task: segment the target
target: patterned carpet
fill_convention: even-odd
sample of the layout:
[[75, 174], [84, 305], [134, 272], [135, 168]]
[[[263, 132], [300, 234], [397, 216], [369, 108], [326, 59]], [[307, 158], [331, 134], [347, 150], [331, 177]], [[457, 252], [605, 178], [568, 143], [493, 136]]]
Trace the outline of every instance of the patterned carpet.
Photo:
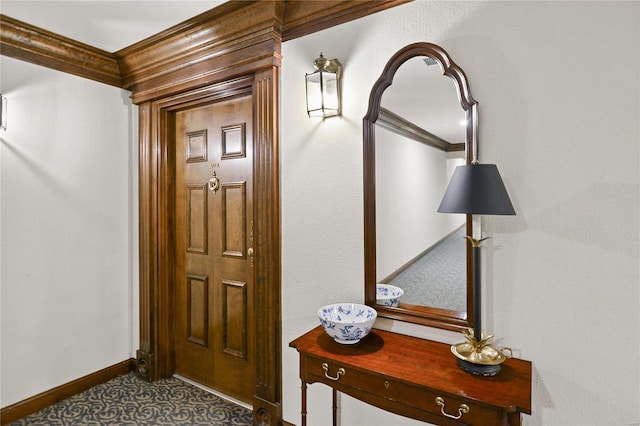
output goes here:
[[252, 412], [246, 408], [232, 403], [176, 378], [172, 378], [152, 383], [141, 380], [134, 374], [130, 373], [95, 387], [11, 424], [12, 425], [82, 426], [123, 425], [149, 426], [174, 425], [207, 425], [242, 426], [252, 425]]
[[389, 283], [403, 289], [406, 293], [399, 301], [416, 305], [430, 306], [459, 311], [466, 311], [466, 241], [464, 237], [465, 230], [462, 226], [436, 247], [421, 258], [410, 267], [401, 273]]

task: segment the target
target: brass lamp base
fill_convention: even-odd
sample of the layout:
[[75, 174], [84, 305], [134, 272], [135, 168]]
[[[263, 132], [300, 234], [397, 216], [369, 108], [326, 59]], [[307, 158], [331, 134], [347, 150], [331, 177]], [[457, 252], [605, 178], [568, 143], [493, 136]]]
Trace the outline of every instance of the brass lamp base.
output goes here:
[[488, 377], [495, 376], [500, 373], [501, 369], [501, 364], [491, 365], [477, 364], [467, 361], [458, 358], [456, 361], [458, 366], [463, 370], [469, 373], [477, 376], [481, 376]]
[[466, 342], [460, 343], [452, 346], [451, 351], [457, 358], [457, 363], [460, 368], [469, 373], [481, 376], [496, 376], [501, 370], [501, 364], [508, 358], [512, 357], [512, 350], [509, 348], [495, 348], [489, 343], [493, 336], [491, 335], [478, 341], [475, 339], [473, 330], [469, 329], [465, 333]]

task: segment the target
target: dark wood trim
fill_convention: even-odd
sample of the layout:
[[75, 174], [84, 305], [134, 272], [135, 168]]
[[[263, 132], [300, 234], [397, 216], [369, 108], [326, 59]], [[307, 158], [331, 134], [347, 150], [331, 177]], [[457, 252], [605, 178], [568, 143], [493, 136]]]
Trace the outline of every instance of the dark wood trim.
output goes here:
[[283, 41], [288, 41], [297, 38], [347, 22], [403, 4], [413, 1], [411, 0], [364, 0], [328, 1], [288, 0], [285, 4], [283, 29], [282, 36]]
[[380, 107], [380, 113], [376, 123], [389, 130], [395, 133], [432, 147], [446, 152], [461, 151], [465, 151], [465, 143], [460, 143], [454, 144], [420, 127], [398, 115], [385, 108]]
[[258, 69], [280, 64], [280, 34], [282, 7], [280, 2], [265, 2], [239, 1], [225, 4], [148, 39], [115, 53], [120, 65], [124, 89], [132, 90], [134, 103], [166, 96], [243, 75], [251, 73]]
[[256, 394], [254, 398], [254, 415], [257, 420], [253, 424], [272, 425], [281, 423], [282, 384], [281, 327], [281, 248], [279, 162], [279, 87], [280, 71], [279, 67], [270, 67], [255, 74], [254, 99], [255, 110], [254, 151], [254, 216], [255, 279], [256, 351], [259, 354], [256, 373]]
[[116, 57], [110, 53], [34, 26], [4, 15], [0, 14], [0, 54], [33, 63], [121, 88], [120, 71]]
[[139, 341], [140, 346], [136, 353], [138, 374], [143, 378], [150, 379], [156, 376], [156, 372], [150, 369], [155, 366], [154, 351], [152, 344], [155, 334], [152, 328], [154, 321], [152, 314], [157, 308], [154, 302], [156, 298], [154, 294], [156, 278], [155, 260], [156, 246], [156, 228], [155, 219], [157, 215], [155, 210], [157, 189], [154, 185], [157, 167], [151, 141], [151, 105], [149, 101], [138, 105], [138, 144], [139, 158], [138, 162], [139, 224], [139, 292], [140, 296], [139, 305]]
[[[444, 75], [451, 77], [456, 85], [461, 106], [466, 112], [467, 123], [466, 136], [466, 162], [471, 163], [476, 148], [475, 137], [477, 114], [477, 103], [471, 95], [466, 75], [451, 59], [445, 50], [434, 44], [421, 42], [408, 45], [398, 51], [390, 58], [371, 91], [367, 113], [363, 119], [363, 171], [364, 213], [365, 303], [376, 308], [378, 316], [387, 318], [456, 331], [463, 331], [473, 326], [473, 314], [475, 310], [473, 303], [473, 274], [471, 266], [472, 257], [471, 244], [467, 241], [467, 315], [428, 307], [415, 310], [413, 306], [401, 307], [385, 307], [376, 304], [376, 285], [377, 280], [376, 257], [376, 200], [375, 155], [375, 133], [376, 123], [382, 114], [381, 99], [384, 92], [391, 84], [398, 68], [409, 59], [416, 56], [430, 56], [442, 65]], [[467, 214], [466, 231], [467, 235], [472, 235], [472, 216]], [[456, 313], [450, 316], [450, 312]]]
[[[294, 0], [261, 0], [257, 1], [233, 0], [221, 5], [130, 46], [113, 53], [96, 48], [1, 14], [0, 19], [0, 54], [137, 92], [139, 102], [150, 99], [154, 96], [142, 94], [144, 86], [157, 88], [162, 85], [162, 75], [185, 67], [198, 68], [201, 86], [212, 82], [209, 76], [221, 77], [226, 70], [223, 62], [216, 61], [216, 55], [223, 51], [227, 54], [233, 51], [244, 57], [249, 57], [252, 53], [243, 51], [250, 46], [256, 46], [259, 39], [270, 40], [277, 34], [278, 42], [290, 40], [412, 1], [408, 0], [320, 0], [316, 1]], [[250, 28], [236, 23], [252, 15], [260, 16], [263, 9], [275, 8], [282, 12], [262, 22], [254, 22]], [[280, 57], [263, 57], [264, 65], [278, 65]], [[184, 88], [193, 87], [194, 82], [184, 80]], [[251, 70], [234, 70], [237, 76]], [[207, 69], [208, 73], [202, 73], [201, 69]]]
[[135, 370], [135, 359], [129, 359], [88, 375], [36, 395], [24, 400], [5, 407], [0, 410], [0, 417], [2, 426], [8, 424], [26, 416], [34, 413], [70, 397], [78, 394], [98, 385]]

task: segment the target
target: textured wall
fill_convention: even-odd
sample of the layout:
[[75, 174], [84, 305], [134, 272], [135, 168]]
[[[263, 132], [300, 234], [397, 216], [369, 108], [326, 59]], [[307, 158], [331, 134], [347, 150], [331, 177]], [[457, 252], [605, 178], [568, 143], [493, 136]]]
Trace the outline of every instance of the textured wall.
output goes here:
[[[483, 218], [483, 233], [492, 237], [484, 247], [485, 325], [500, 338], [499, 343], [514, 347], [518, 356], [534, 361], [533, 416], [525, 416], [525, 425], [623, 425], [640, 423], [639, 292], [639, 156], [640, 4], [636, 2], [415, 2], [283, 44], [282, 101], [282, 190], [284, 417], [290, 421], [299, 422], [299, 386], [296, 352], [286, 344], [316, 324], [315, 310], [325, 303], [363, 300], [362, 194], [362, 118], [366, 112], [369, 92], [389, 57], [406, 44], [426, 40], [441, 45], [467, 73], [473, 94], [480, 104], [480, 160], [498, 164], [514, 203], [518, 216]], [[304, 74], [320, 51], [328, 58], [338, 57], [344, 66], [344, 116], [323, 121], [306, 118], [304, 99]], [[414, 423], [343, 397], [342, 425], [397, 425]], [[330, 420], [330, 391], [320, 384], [309, 387], [309, 424], [327, 424]], [[457, 336], [425, 328], [380, 322], [379, 326], [448, 341], [460, 340]]]
[[137, 310], [131, 308], [137, 299], [132, 286], [137, 273], [134, 240], [137, 236], [135, 214], [137, 207], [132, 191], [137, 179], [130, 166], [134, 153], [131, 148], [133, 112], [126, 93], [122, 90], [1, 56], [2, 92], [8, 99], [8, 130], [0, 131], [1, 185], [1, 382], [3, 407], [127, 359], [132, 355], [131, 344], [138, 331], [131, 321]]

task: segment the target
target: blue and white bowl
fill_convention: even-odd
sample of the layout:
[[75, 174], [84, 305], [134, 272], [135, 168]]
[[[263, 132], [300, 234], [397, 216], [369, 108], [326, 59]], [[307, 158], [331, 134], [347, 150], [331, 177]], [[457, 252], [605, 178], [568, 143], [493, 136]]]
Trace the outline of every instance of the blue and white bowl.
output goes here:
[[317, 313], [325, 332], [337, 342], [341, 344], [354, 344], [358, 342], [369, 333], [377, 317], [377, 312], [372, 308], [366, 305], [350, 303], [338, 303], [325, 306], [320, 308]]
[[404, 290], [399, 287], [387, 284], [376, 284], [376, 303], [380, 305], [394, 307], [398, 306], [400, 297], [404, 295]]

